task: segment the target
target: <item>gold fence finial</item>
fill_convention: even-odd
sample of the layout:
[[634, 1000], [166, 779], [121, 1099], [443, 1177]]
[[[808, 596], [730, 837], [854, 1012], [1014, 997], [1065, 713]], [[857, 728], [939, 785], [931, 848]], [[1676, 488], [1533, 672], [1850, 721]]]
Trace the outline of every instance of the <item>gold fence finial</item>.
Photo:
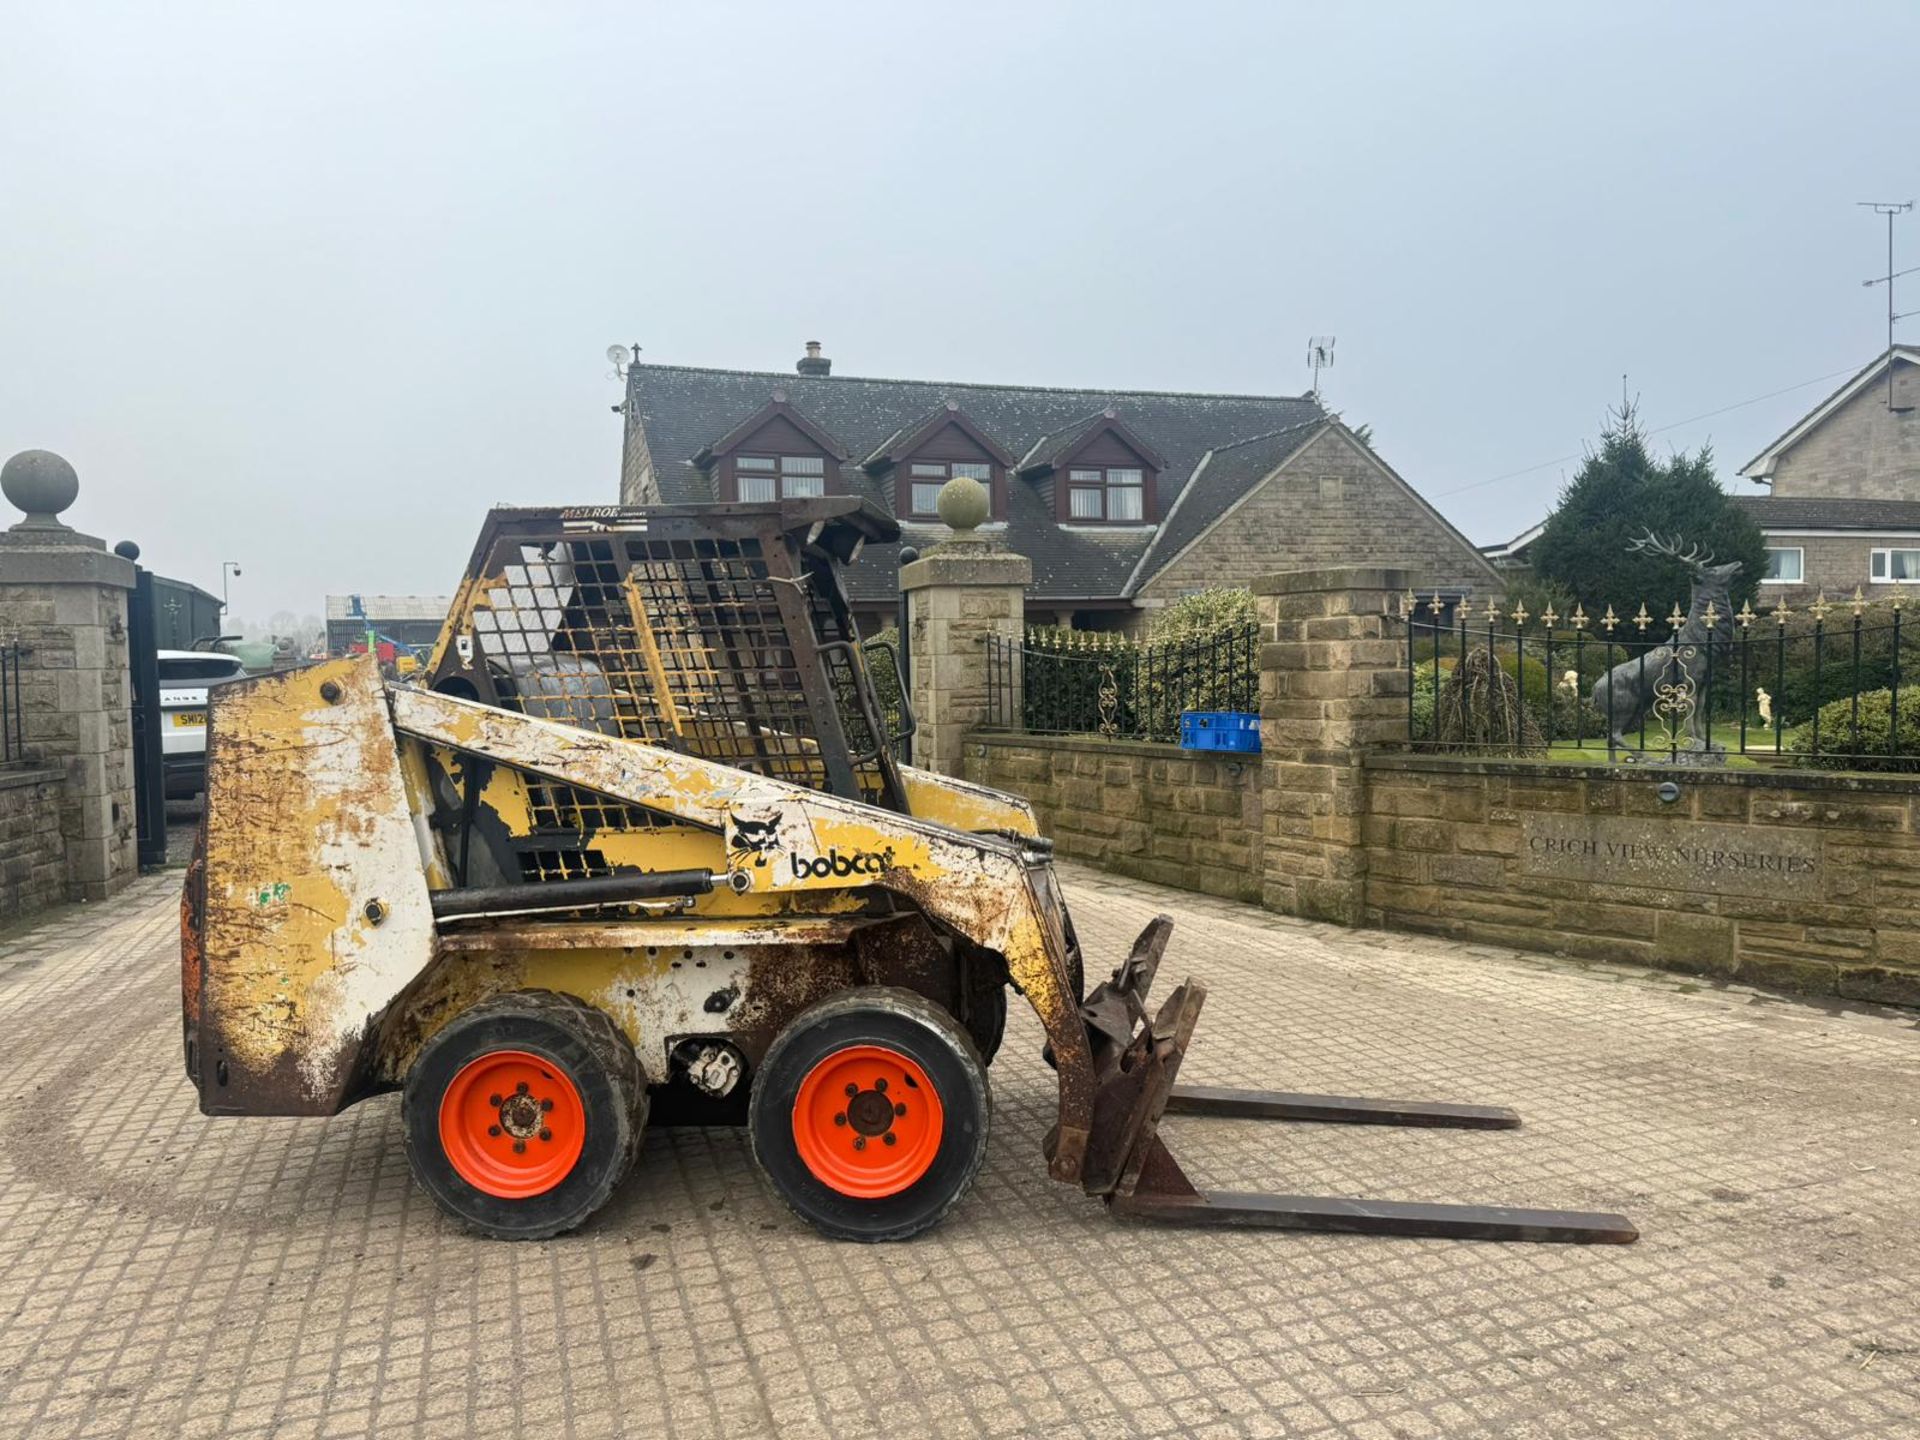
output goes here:
[[1632, 622], [1642, 633], [1654, 621], [1648, 612], [1643, 601], [1639, 607], [1637, 614], [1632, 618]]
[[1589, 622], [1589, 618], [1584, 611], [1583, 605], [1577, 601], [1574, 611], [1570, 617], [1570, 622], [1576, 632], [1583, 631]]

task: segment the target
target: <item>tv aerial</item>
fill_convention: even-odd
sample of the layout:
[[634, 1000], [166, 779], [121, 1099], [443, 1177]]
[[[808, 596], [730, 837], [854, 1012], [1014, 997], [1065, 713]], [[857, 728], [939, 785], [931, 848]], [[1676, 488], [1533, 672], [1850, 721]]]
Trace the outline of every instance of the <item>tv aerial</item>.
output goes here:
[[1312, 336], [1308, 343], [1307, 361], [1313, 374], [1312, 394], [1317, 400], [1320, 393], [1320, 374], [1322, 370], [1333, 367], [1336, 336]]

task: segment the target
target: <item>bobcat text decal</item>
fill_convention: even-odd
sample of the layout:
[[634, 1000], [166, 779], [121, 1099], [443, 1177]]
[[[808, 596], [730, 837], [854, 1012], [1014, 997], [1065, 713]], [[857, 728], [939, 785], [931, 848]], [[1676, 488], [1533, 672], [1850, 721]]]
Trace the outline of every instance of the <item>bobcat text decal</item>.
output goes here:
[[838, 877], [850, 877], [856, 875], [880, 875], [892, 866], [894, 853], [891, 848], [876, 852], [859, 851], [849, 855], [831, 847], [826, 854], [812, 857], [789, 854], [794, 879]]

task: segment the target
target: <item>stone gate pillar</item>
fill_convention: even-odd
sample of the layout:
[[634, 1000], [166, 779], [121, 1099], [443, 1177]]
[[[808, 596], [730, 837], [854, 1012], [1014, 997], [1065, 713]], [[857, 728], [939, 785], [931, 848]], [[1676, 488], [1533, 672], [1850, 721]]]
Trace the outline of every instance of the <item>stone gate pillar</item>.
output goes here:
[[1017, 643], [1024, 631], [1024, 593], [1033, 573], [1029, 560], [976, 537], [975, 530], [989, 513], [986, 488], [971, 478], [950, 480], [940, 495], [940, 515], [956, 533], [899, 571], [899, 583], [908, 603], [908, 633], [901, 638], [911, 647], [911, 702], [919, 723], [913, 743], [913, 764], [953, 776], [960, 775], [963, 736], [987, 719], [989, 634]]
[[22, 667], [21, 714], [28, 759], [62, 772], [60, 808], [68, 900], [105, 899], [137, 875], [126, 596], [136, 580], [133, 563], [108, 551], [102, 540], [78, 533], [57, 518], [78, 497], [78, 477], [64, 458], [33, 449], [14, 456], [0, 468], [0, 491], [26, 517], [0, 534], [0, 641], [18, 640], [28, 651]]
[[1399, 569], [1340, 568], [1269, 575], [1253, 582], [1262, 624], [1261, 701], [1263, 764], [1263, 902], [1271, 909], [1350, 925], [1361, 923], [1365, 907], [1366, 851], [1362, 836], [1366, 805], [1363, 753], [1369, 748], [1406, 739], [1407, 695], [1404, 643], [1395, 630], [1398, 599], [1409, 587], [1410, 573]]

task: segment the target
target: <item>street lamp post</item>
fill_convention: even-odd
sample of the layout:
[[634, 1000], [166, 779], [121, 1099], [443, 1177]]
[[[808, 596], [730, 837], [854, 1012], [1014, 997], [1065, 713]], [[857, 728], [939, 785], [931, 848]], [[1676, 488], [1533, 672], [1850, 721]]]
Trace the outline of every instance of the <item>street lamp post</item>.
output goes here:
[[228, 585], [229, 575], [237, 577], [242, 574], [241, 568], [237, 562], [223, 560], [221, 569], [222, 587], [222, 615], [223, 621], [228, 609]]

